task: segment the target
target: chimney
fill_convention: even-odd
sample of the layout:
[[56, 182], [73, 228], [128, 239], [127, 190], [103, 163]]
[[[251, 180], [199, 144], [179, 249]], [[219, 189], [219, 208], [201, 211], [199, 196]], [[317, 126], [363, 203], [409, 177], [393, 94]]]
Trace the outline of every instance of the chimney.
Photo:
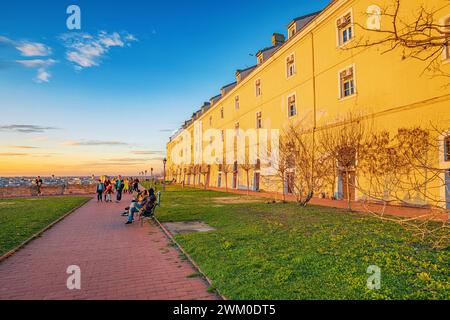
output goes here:
[[272, 42], [273, 46], [278, 46], [284, 43], [285, 41], [285, 36], [282, 34], [278, 33], [274, 33], [272, 36]]

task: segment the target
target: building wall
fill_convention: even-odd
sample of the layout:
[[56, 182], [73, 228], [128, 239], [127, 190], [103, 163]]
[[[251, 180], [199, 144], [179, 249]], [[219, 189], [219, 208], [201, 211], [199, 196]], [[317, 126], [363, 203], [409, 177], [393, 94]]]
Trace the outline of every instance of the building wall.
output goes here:
[[[333, 2], [311, 23], [288, 41], [270, 58], [259, 66], [230, 92], [196, 120], [202, 122], [204, 131], [210, 128], [225, 129], [233, 129], [238, 121], [240, 128], [244, 130], [256, 127], [256, 112], [262, 112], [263, 128], [284, 130], [290, 123], [299, 124], [308, 130], [315, 126], [318, 132], [331, 123], [339, 124], [340, 119], [350, 112], [365, 115], [371, 122], [375, 130], [387, 130], [393, 134], [398, 128], [416, 126], [429, 127], [432, 123], [450, 129], [450, 88], [447, 77], [431, 77], [423, 72], [426, 64], [416, 59], [403, 60], [401, 50], [383, 53], [388, 47], [352, 48], [361, 39], [376, 40], [377, 34], [366, 32], [354, 25], [355, 38], [346, 47], [338, 47], [336, 20], [348, 12], [352, 12], [354, 22], [365, 25], [367, 17], [365, 13], [369, 6], [375, 4], [382, 8], [393, 4], [393, 0], [342, 0]], [[429, 9], [443, 8], [436, 13], [436, 20], [449, 14], [449, 9], [445, 0], [415, 0], [402, 2], [401, 16], [411, 20], [422, 4]], [[354, 66], [356, 85], [356, 94], [348, 98], [340, 99], [338, 75], [341, 70], [350, 66]], [[260, 188], [269, 191], [280, 191], [282, 185], [273, 177], [261, 178]], [[295, 53], [296, 75], [286, 78], [286, 59], [291, 53]], [[296, 94], [297, 116], [288, 118], [287, 102], [288, 96]], [[217, 186], [218, 176], [218, 166], [211, 165], [210, 185]], [[169, 168], [174, 167], [171, 162], [171, 150], [179, 138], [175, 137], [167, 146]], [[239, 169], [238, 178], [238, 186], [246, 188], [246, 173]], [[256, 79], [261, 79], [262, 95], [255, 97], [255, 83]], [[235, 98], [238, 94], [240, 103], [239, 110], [235, 110]], [[450, 73], [450, 64], [443, 63], [442, 69]], [[383, 18], [381, 22], [383, 29], [390, 22]], [[253, 189], [253, 172], [250, 172], [250, 188]], [[232, 172], [228, 176], [228, 187], [232, 185]], [[441, 163], [442, 168], [450, 168], [450, 163]], [[224, 118], [220, 118], [220, 109], [224, 107]], [[186, 129], [193, 134], [193, 124]], [[222, 176], [222, 188], [225, 180]], [[212, 115], [212, 123], [208, 120]], [[172, 177], [177, 176], [171, 172]]]

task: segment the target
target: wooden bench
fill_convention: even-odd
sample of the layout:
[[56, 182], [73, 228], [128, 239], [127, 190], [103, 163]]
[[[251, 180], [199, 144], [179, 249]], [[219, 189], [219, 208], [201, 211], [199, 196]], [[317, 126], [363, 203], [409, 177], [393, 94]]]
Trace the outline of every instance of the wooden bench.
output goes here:
[[156, 201], [151, 210], [150, 213], [144, 214], [143, 210], [142, 212], [139, 212], [139, 219], [138, 221], [141, 227], [143, 226], [144, 219], [146, 218], [153, 219], [157, 207], [160, 207], [161, 201], [161, 192], [157, 192], [156, 197]]

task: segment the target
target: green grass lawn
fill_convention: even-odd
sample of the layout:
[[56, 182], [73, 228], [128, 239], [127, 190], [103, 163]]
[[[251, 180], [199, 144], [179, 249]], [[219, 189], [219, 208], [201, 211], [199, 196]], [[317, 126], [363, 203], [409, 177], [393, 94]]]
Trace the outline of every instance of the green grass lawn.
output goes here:
[[87, 201], [91, 197], [45, 197], [41, 198], [0, 199], [0, 256], [19, 245], [24, 241], [50, 224], [71, 210]]
[[[426, 243], [420, 242], [396, 224], [381, 222], [361, 213], [351, 213], [337, 209], [314, 206], [301, 208], [294, 203], [233, 203], [238, 195], [169, 186], [168, 191], [162, 195], [162, 207], [157, 209], [157, 216], [162, 221], [201, 220], [216, 228], [213, 232], [176, 235], [176, 239], [188, 252], [223, 295], [231, 299], [450, 299], [450, 249], [433, 249]], [[381, 268], [381, 290], [369, 290], [366, 285], [368, 277], [367, 270], [372, 264]], [[229, 201], [217, 198], [229, 197]]]

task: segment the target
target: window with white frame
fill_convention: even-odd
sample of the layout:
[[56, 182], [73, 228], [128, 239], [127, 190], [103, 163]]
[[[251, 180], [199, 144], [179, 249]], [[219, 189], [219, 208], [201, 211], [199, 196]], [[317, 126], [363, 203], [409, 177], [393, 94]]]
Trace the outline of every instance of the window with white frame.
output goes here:
[[225, 134], [224, 130], [221, 130], [221, 141], [224, 142], [225, 138]]
[[444, 160], [445, 162], [450, 161], [450, 136], [448, 136], [444, 138]]
[[450, 16], [443, 20], [442, 34], [445, 36], [444, 50], [443, 55], [444, 60], [449, 60], [450, 58]]
[[256, 115], [256, 128], [258, 129], [262, 128], [262, 112], [257, 112]]
[[296, 32], [296, 28], [294, 24], [288, 31], [289, 35], [289, 39], [290, 38], [294, 36]]
[[238, 110], [239, 108], [239, 95], [235, 96], [235, 110]]
[[337, 21], [338, 38], [339, 46], [345, 45], [347, 43], [354, 37], [353, 23], [352, 18], [352, 13], [350, 12], [345, 15], [339, 18]]
[[293, 53], [286, 58], [286, 66], [287, 78], [289, 78], [295, 75], [296, 70], [295, 69], [295, 56]]
[[263, 62], [263, 54], [262, 53], [258, 56], [257, 61], [258, 59], [258, 64], [262, 64]]
[[294, 94], [290, 96], [289, 96], [287, 100], [288, 108], [288, 116], [291, 117], [295, 116], [297, 114], [296, 101], [296, 95]]
[[354, 72], [354, 68], [353, 66], [343, 70], [339, 73], [340, 99], [345, 98], [353, 95], [356, 93], [355, 80]]
[[261, 87], [261, 80], [259, 79], [258, 78], [255, 82], [255, 90], [256, 96], [260, 96], [262, 94]]
[[224, 117], [224, 109], [222, 106], [220, 109], [220, 116], [222, 120]]

